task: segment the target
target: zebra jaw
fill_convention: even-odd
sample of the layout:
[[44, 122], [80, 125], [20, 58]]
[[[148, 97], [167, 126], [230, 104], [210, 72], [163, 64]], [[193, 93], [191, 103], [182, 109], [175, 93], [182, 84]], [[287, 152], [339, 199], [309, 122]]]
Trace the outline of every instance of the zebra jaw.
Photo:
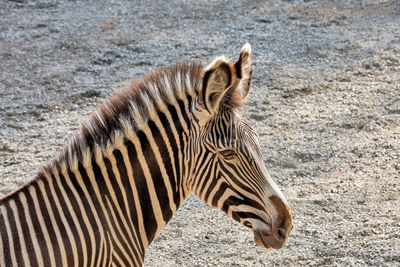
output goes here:
[[274, 229], [269, 226], [271, 225], [266, 225], [262, 226], [263, 224], [256, 221], [252, 223], [248, 221], [244, 221], [243, 224], [245, 226], [252, 229], [254, 236], [254, 241], [257, 246], [263, 247], [267, 249], [273, 248], [274, 249], [279, 249], [283, 247], [286, 242], [288, 234], [284, 228], [278, 228]]
[[286, 237], [276, 237], [276, 236], [264, 231], [254, 231], [254, 241], [258, 246], [263, 247], [268, 249], [270, 248], [279, 249], [283, 247], [286, 241]]
[[268, 249], [271, 248], [263, 239], [262, 236], [263, 235], [259, 232], [254, 231], [253, 233], [254, 235], [254, 242], [255, 242], [257, 246], [264, 247]]

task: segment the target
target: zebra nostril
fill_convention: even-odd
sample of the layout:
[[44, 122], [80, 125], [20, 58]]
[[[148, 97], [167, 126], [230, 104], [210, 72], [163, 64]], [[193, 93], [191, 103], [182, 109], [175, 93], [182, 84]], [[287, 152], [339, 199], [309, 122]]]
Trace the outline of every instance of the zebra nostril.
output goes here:
[[277, 231], [277, 238], [280, 240], [285, 240], [286, 236], [286, 230], [282, 228], [278, 228]]

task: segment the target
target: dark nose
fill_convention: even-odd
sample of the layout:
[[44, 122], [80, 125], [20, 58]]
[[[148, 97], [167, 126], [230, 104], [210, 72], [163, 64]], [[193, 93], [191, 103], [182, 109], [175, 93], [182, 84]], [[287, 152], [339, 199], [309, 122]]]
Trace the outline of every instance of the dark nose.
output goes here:
[[286, 230], [283, 228], [278, 228], [277, 230], [276, 228], [275, 237], [279, 240], [285, 240], [286, 238]]
[[275, 208], [276, 212], [272, 222], [272, 234], [276, 239], [277, 240], [281, 240], [284, 242], [287, 238], [289, 234], [293, 227], [293, 220], [291, 212], [290, 207], [279, 198], [278, 197], [273, 195], [273, 196], [269, 197], [271, 202]]
[[263, 231], [261, 232], [255, 232], [255, 239], [256, 243], [267, 248], [271, 247], [275, 249], [279, 249], [283, 247], [284, 244], [286, 239], [283, 238], [283, 239], [276, 237], [275, 234], [274, 234], [269, 231]]
[[291, 228], [287, 229], [286, 229], [282, 227], [277, 228], [273, 228], [269, 230], [255, 232], [255, 241], [260, 245], [266, 247], [271, 247], [275, 249], [279, 249], [282, 248], [285, 243], [287, 239], [287, 236], [290, 231], [292, 226], [288, 226]]
[[267, 248], [271, 247], [275, 249], [279, 249], [283, 247], [287, 239], [289, 234], [293, 227], [292, 215], [289, 207], [286, 203], [276, 196], [270, 196], [270, 200], [275, 209], [271, 214], [271, 224], [269, 229], [255, 231], [254, 234], [255, 241], [258, 245], [263, 246]]

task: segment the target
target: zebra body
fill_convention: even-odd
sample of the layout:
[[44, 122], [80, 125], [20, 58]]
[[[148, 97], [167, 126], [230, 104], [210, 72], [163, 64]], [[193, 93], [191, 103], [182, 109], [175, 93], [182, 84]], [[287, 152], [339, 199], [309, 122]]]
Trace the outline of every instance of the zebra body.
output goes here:
[[242, 49], [237, 63], [233, 64], [223, 57], [218, 58], [204, 69], [199, 62], [181, 64], [151, 73], [142, 79], [134, 81], [125, 89], [112, 96], [92, 114], [90, 118], [62, 153], [40, 171], [36, 178], [18, 190], [0, 199], [0, 266], [142, 266], [146, 249], [170, 219], [187, 196], [192, 193], [208, 204], [220, 208], [230, 216], [254, 231], [256, 243], [265, 247], [282, 248], [292, 227], [291, 213], [285, 199], [268, 174], [263, 163], [255, 132], [241, 119], [237, 113], [250, 89], [252, 74], [250, 59], [250, 45], [246, 44]]

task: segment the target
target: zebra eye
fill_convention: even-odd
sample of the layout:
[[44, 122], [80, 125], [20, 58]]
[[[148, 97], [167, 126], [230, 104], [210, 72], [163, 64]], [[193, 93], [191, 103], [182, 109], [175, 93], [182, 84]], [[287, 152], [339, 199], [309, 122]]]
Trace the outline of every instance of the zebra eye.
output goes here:
[[232, 159], [236, 156], [236, 152], [232, 149], [228, 149], [226, 150], [220, 151], [220, 153], [224, 158], [228, 159]]

